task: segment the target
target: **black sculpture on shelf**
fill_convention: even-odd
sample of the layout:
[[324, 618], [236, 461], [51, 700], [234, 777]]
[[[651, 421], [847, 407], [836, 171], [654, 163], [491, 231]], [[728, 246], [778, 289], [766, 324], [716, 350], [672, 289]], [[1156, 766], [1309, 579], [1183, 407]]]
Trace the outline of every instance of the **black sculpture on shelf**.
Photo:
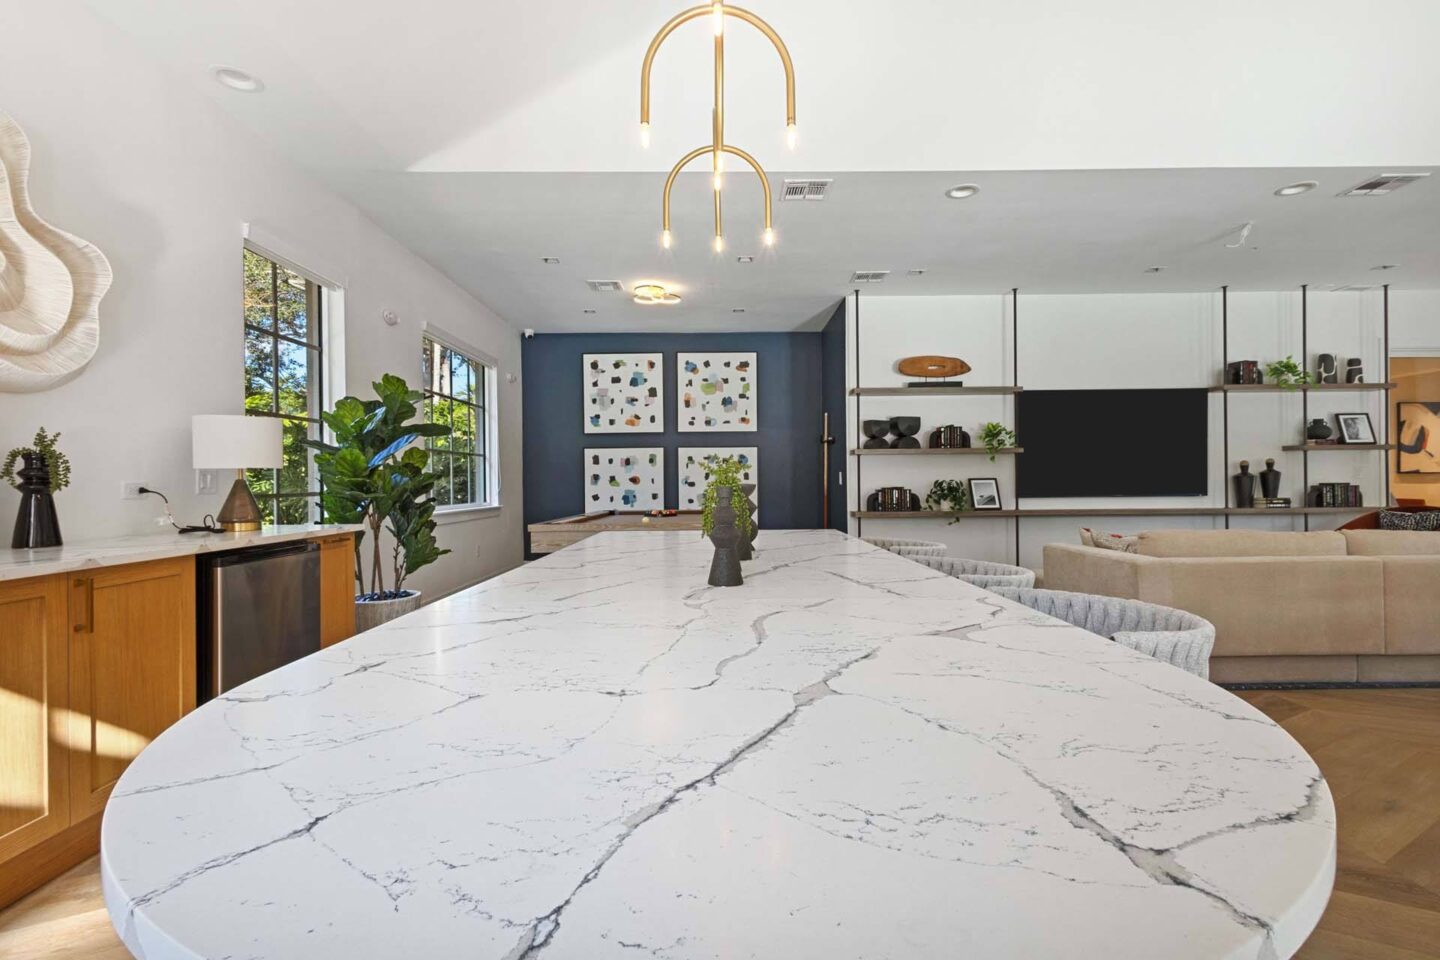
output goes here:
[[921, 418], [913, 416], [899, 416], [890, 418], [889, 425], [889, 430], [898, 436], [891, 444], [892, 447], [900, 449], [913, 449], [920, 448], [921, 444], [915, 435], [919, 432], [921, 424]]
[[1323, 353], [1319, 355], [1316, 383], [1333, 384], [1338, 383], [1338, 364], [1336, 356], [1330, 353]]
[[1346, 383], [1365, 383], [1361, 358], [1356, 357], [1348, 358], [1346, 369]]
[[[1332, 438], [1333, 430], [1324, 418], [1315, 418], [1310, 421], [1305, 432], [1306, 439], [1310, 441], [1324, 441]], [[1332, 380], [1327, 382], [1336, 382]]]
[[1233, 476], [1235, 491], [1235, 506], [1239, 508], [1254, 508], [1255, 475], [1250, 472], [1250, 466], [1248, 460], [1240, 460], [1239, 465], [1239, 473]]
[[1275, 461], [1272, 457], [1265, 461], [1266, 469], [1260, 472], [1259, 479], [1263, 498], [1270, 500], [1278, 498], [1282, 473], [1274, 468]]
[[888, 449], [891, 445], [887, 438], [890, 428], [890, 420], [863, 420], [862, 425], [862, 430], [868, 439], [861, 445], [865, 449]]

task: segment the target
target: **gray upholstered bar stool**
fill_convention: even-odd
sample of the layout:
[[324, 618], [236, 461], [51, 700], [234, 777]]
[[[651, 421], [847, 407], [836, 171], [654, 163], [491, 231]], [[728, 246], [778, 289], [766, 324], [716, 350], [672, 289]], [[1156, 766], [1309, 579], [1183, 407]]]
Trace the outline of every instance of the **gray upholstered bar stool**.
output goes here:
[[1000, 587], [993, 590], [996, 594], [1114, 641], [1142, 653], [1208, 679], [1208, 663], [1215, 639], [1215, 627], [1207, 620], [1188, 612], [1135, 600], [1051, 590]]
[[931, 541], [898, 539], [874, 538], [864, 538], [867, 543], [898, 554], [912, 558], [923, 557], [943, 557], [948, 549], [944, 543]]
[[918, 562], [965, 582], [987, 589], [1002, 587], [1025, 588], [1033, 587], [1036, 573], [1026, 568], [1002, 563], [960, 558], [920, 556], [913, 558]]

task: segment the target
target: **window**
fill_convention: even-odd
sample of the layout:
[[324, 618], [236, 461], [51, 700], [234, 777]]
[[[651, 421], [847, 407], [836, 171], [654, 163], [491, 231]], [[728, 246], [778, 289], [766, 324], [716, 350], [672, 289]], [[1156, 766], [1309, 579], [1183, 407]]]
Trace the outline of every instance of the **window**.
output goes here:
[[430, 438], [431, 469], [441, 475], [433, 493], [437, 506], [491, 505], [495, 502], [496, 470], [493, 390], [494, 366], [426, 335], [422, 342], [422, 380], [424, 384], [424, 413], [427, 421], [451, 426], [451, 436]]
[[247, 415], [277, 417], [283, 424], [284, 466], [278, 470], [249, 470], [246, 477], [268, 523], [309, 523], [318, 521], [319, 483], [310, 451], [299, 442], [308, 437], [320, 438], [322, 426], [318, 416], [323, 403], [322, 286], [291, 269], [247, 248], [243, 252], [245, 367], [245, 407]]

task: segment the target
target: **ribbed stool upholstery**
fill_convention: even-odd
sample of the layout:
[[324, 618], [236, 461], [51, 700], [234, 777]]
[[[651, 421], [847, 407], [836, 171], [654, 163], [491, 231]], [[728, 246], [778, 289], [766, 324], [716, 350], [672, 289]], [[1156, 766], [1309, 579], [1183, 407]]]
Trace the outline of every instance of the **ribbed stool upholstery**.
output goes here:
[[944, 543], [930, 541], [880, 538], [865, 538], [865, 542], [889, 551], [912, 558], [923, 557], [943, 557], [948, 550]]
[[913, 558], [918, 562], [965, 582], [987, 589], [1002, 587], [1025, 588], [1034, 587], [1035, 573], [1027, 568], [1001, 563], [962, 558], [921, 556]]

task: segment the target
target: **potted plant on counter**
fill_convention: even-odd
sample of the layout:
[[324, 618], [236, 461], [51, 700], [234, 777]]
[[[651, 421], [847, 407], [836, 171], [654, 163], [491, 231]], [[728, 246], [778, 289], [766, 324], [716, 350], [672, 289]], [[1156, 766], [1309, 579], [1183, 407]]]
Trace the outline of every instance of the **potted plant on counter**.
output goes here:
[[[356, 542], [356, 628], [361, 632], [419, 607], [421, 592], [405, 588], [406, 577], [451, 551], [439, 549], [435, 535], [434, 504], [430, 496], [439, 475], [428, 470], [429, 450], [412, 444], [423, 438], [448, 436], [452, 429], [444, 424], [412, 423], [424, 394], [410, 389], [404, 379], [388, 374], [372, 385], [378, 399], [362, 400], [349, 395], [336, 402], [334, 410], [320, 415], [334, 436], [334, 443], [308, 439], [301, 442], [317, 451], [314, 459], [323, 485], [322, 508], [327, 523], [364, 523], [373, 538], [368, 587], [362, 558], [361, 536]], [[394, 539], [388, 584], [382, 555], [382, 529]]]
[[711, 455], [704, 460], [709, 481], [702, 495], [702, 536], [709, 537], [716, 548], [708, 581], [711, 586], [739, 586], [743, 581], [740, 565], [741, 555], [740, 546], [742, 539], [748, 547], [752, 526], [752, 520], [741, 482], [742, 466], [736, 458]]

